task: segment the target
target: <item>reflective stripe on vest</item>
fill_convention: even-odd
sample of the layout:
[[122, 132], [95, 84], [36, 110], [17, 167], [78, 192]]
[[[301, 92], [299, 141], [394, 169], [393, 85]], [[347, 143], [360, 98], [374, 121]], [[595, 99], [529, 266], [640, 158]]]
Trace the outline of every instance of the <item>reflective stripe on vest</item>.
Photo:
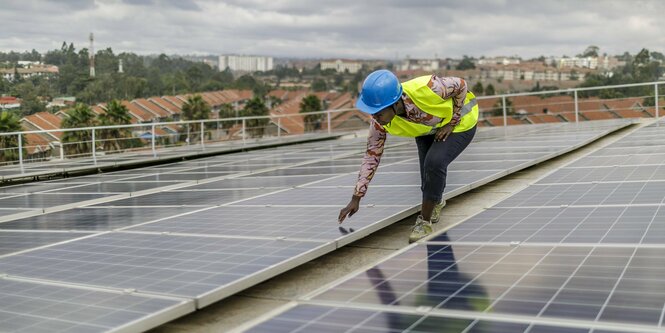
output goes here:
[[[437, 128], [441, 127], [450, 122], [453, 114], [453, 102], [452, 98], [444, 99], [432, 91], [428, 86], [431, 76], [422, 76], [406, 82], [402, 83], [403, 90], [418, 108], [424, 112], [442, 119], [442, 121], [434, 126], [429, 126], [411, 122], [399, 116], [395, 116], [391, 122], [383, 127], [389, 133], [393, 135], [409, 137], [414, 137], [426, 135], [434, 133]], [[457, 133], [466, 131], [472, 128], [476, 125], [478, 117], [478, 108], [474, 93], [468, 92], [463, 106], [461, 110], [461, 119], [459, 124], [455, 126], [453, 132]]]

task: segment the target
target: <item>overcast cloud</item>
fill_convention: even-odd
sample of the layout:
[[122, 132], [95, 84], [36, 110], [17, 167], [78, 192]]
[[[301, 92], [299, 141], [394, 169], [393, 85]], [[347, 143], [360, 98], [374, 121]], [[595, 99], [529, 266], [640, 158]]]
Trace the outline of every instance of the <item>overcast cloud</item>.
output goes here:
[[626, 51], [634, 54], [642, 48], [665, 53], [665, 25], [662, 16], [665, 11], [665, 1], [563, 0], [454, 0], [328, 0], [324, 1], [266, 0], [65, 0], [61, 1], [29, 0], [3, 0], [0, 5], [0, 51], [48, 50], [59, 48], [63, 41], [73, 42], [78, 49], [88, 46], [88, 34], [94, 32], [96, 49], [111, 47], [116, 52], [184, 54], [254, 54], [280, 57], [355, 58], [412, 58], [515, 55], [526, 57], [572, 55], [580, 53], [589, 45], [598, 45], [601, 53], [620, 54]]

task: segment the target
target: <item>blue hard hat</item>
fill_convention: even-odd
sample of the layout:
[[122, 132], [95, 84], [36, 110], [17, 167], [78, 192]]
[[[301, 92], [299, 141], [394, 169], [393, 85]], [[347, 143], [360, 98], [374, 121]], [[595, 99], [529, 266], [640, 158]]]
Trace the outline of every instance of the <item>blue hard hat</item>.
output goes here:
[[355, 106], [363, 112], [370, 114], [374, 114], [391, 105], [398, 101], [402, 94], [402, 87], [397, 78], [392, 72], [384, 69], [375, 71], [368, 75], [363, 84], [360, 95]]

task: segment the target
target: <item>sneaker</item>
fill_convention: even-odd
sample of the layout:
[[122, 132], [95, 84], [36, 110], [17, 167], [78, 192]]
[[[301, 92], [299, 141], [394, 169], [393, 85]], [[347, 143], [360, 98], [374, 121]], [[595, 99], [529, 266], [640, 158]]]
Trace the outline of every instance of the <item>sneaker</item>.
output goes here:
[[433, 223], [437, 223], [439, 222], [442, 208], [445, 207], [446, 203], [445, 199], [444, 201], [443, 199], [442, 202], [434, 206], [431, 216], [431, 222]]
[[409, 243], [412, 243], [429, 235], [432, 233], [432, 229], [431, 222], [423, 220], [421, 215], [419, 215], [416, 221], [414, 226], [412, 227], [412, 231], [409, 237]]

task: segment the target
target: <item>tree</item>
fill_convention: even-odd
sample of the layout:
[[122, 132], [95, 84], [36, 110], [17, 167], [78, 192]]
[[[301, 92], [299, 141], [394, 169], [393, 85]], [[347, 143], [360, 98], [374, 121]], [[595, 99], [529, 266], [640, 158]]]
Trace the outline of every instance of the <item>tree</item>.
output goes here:
[[327, 85], [326, 81], [320, 78], [316, 78], [313, 82], [311, 88], [312, 86], [312, 90], [316, 92], [326, 91], [327, 89]]
[[[92, 130], [82, 130], [80, 131], [67, 131], [63, 132], [62, 141], [66, 155], [77, 154], [83, 154], [91, 152], [92, 136]], [[74, 108], [66, 112], [67, 116], [62, 122], [62, 129], [75, 128], [92, 127], [97, 125], [97, 121], [95, 113], [94, 114], [88, 105], [81, 103], [77, 103]]]
[[[261, 116], [265, 116], [269, 115], [269, 111], [263, 101], [259, 96], [256, 96], [247, 102], [243, 111], [243, 115], [248, 117]], [[253, 137], [262, 136], [265, 132], [266, 127], [269, 122], [269, 118], [263, 118], [261, 119], [250, 119], [246, 120], [246, 131], [249, 135]]]
[[589, 45], [585, 50], [582, 55], [582, 57], [598, 57], [599, 47], [594, 45]]
[[472, 58], [468, 57], [469, 56], [464, 55], [462, 61], [458, 64], [456, 69], [458, 70], [462, 70], [475, 69], [475, 65]]
[[495, 95], [495, 89], [493, 85], [492, 84], [488, 84], [485, 89], [485, 95], [486, 95], [490, 96]]
[[[199, 120], [208, 119], [210, 115], [211, 110], [209, 104], [203, 99], [201, 95], [198, 94], [188, 97], [186, 102], [182, 105], [182, 115], [184, 120]], [[200, 124], [194, 123], [189, 125], [189, 127], [194, 134], [191, 136], [196, 137], [200, 131]], [[200, 141], [204, 138], [199, 138]]]
[[[499, 99], [495, 104], [492, 109], [492, 115], [495, 116], [502, 116], [503, 114], [503, 99]], [[506, 114], [509, 115], [515, 114], [514, 113], [512, 101], [509, 97], [505, 99], [506, 107]]]
[[11, 94], [22, 99], [21, 106], [21, 115], [25, 116], [44, 111], [45, 109], [45, 104], [42, 102], [37, 94], [37, 90], [31, 81], [29, 80], [18, 84], [13, 87]]
[[477, 82], [473, 87], [471, 90], [472, 90], [472, 92], [478, 96], [483, 95], [484, 91], [484, 90], [483, 86], [481, 82]]
[[[98, 117], [102, 126], [122, 125], [131, 124], [131, 117], [127, 108], [117, 100], [111, 100], [106, 106], [106, 112]], [[100, 137], [102, 140], [104, 150], [108, 152], [115, 150], [119, 150], [123, 147], [129, 146], [127, 139], [129, 139], [131, 132], [128, 128], [112, 128], [100, 130]]]
[[[220, 105], [218, 116], [219, 119], [233, 118], [237, 118], [238, 116], [238, 111], [234, 108], [232, 104], [227, 103]], [[219, 122], [220, 127], [225, 130], [231, 127], [239, 121], [222, 121], [224, 122]]]
[[[322, 104], [320, 100], [316, 95], [310, 94], [301, 100], [300, 105], [300, 113], [305, 114], [322, 110]], [[307, 115], [304, 117], [305, 127], [305, 131], [315, 131], [320, 129], [325, 114], [316, 114], [312, 115]]]
[[[17, 146], [18, 148], [18, 135], [6, 136], [8, 135], [0, 135], [0, 161], [6, 162], [17, 161], [19, 156]], [[0, 133], [17, 132], [23, 131], [20, 123], [20, 119], [13, 113], [9, 111], [0, 112]], [[25, 137], [22, 136], [22, 141], [24, 148], [26, 145]]]

